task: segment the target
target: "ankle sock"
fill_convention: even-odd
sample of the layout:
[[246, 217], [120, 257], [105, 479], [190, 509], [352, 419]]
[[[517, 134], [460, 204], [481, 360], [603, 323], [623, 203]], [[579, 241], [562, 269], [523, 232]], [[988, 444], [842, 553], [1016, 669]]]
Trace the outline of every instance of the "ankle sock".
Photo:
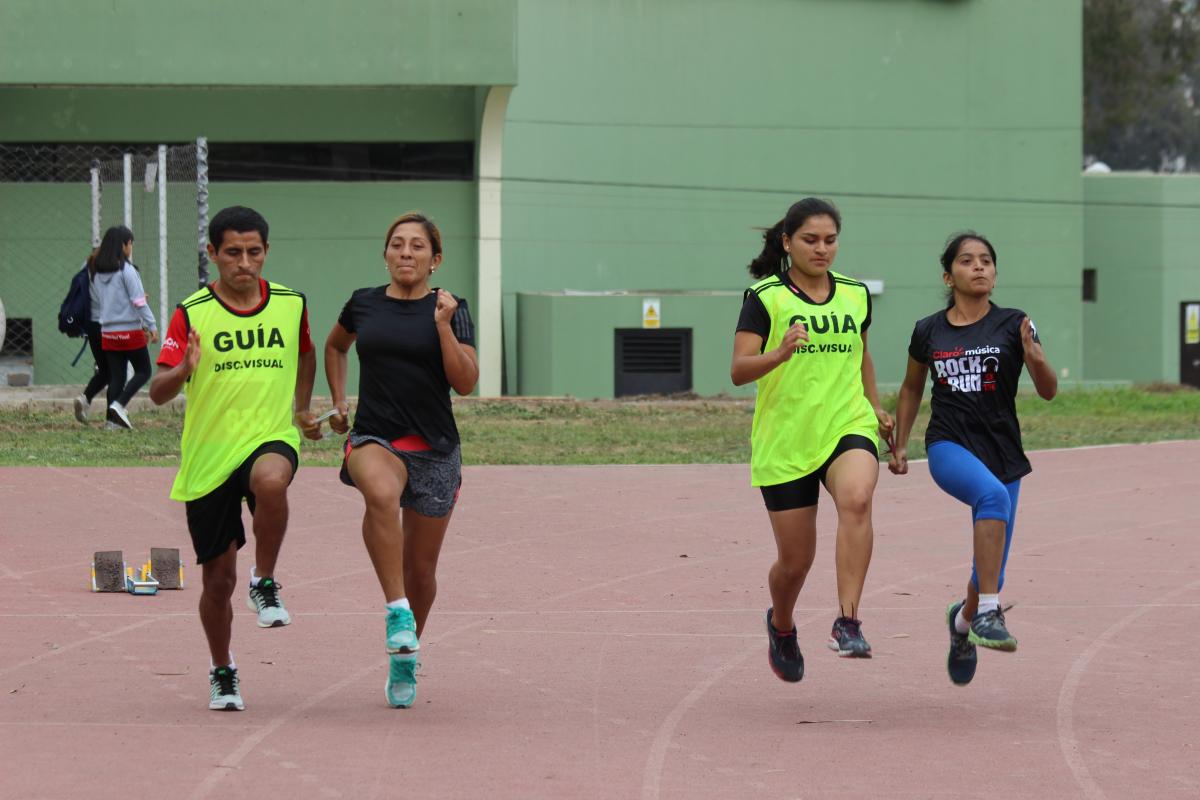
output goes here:
[[981, 594], [979, 596], [979, 600], [977, 614], [985, 613], [999, 608], [999, 594]]
[[410, 604], [406, 597], [403, 597], [386, 603], [386, 608], [390, 610], [401, 609], [411, 610]]

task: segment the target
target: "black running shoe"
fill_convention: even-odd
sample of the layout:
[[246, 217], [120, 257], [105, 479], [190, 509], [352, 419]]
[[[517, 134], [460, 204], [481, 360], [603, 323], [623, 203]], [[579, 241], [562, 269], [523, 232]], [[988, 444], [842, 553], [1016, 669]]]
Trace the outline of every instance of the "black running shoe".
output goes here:
[[834, 622], [828, 643], [829, 648], [837, 652], [840, 657], [871, 658], [871, 647], [862, 635], [861, 628], [861, 620], [845, 616], [837, 618]]
[[782, 680], [788, 682], [798, 682], [804, 677], [804, 660], [798, 645], [796, 627], [786, 633], [779, 632], [773, 625], [773, 608], [766, 611], [766, 625], [769, 641], [769, 663], [774, 673]]
[[976, 645], [1006, 652], [1014, 652], [1017, 648], [1017, 641], [1007, 630], [1003, 613], [1000, 609], [996, 608], [982, 613], [977, 613], [972, 619], [968, 636], [971, 642]]
[[964, 601], [960, 600], [950, 604], [947, 610], [947, 617], [950, 639], [950, 645], [947, 662], [947, 668], [950, 679], [955, 685], [964, 686], [970, 683], [974, 676], [977, 665], [977, 653], [976, 646], [971, 643], [969, 634], [958, 632], [954, 622]]

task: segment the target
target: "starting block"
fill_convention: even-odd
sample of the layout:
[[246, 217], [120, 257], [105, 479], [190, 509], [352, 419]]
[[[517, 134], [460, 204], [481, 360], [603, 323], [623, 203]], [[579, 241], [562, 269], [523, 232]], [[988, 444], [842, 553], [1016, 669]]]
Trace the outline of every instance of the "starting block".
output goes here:
[[151, 548], [150, 562], [153, 575], [157, 577], [160, 589], [182, 589], [184, 585], [183, 567], [178, 548]]
[[99, 551], [94, 553], [91, 570], [92, 592], [119, 592], [126, 591], [125, 582], [126, 567], [123, 558], [123, 551]]
[[156, 594], [159, 589], [183, 589], [183, 568], [177, 548], [151, 548], [151, 558], [136, 569], [125, 562], [122, 551], [98, 551], [94, 553], [91, 570], [92, 592], [125, 592], [137, 595]]

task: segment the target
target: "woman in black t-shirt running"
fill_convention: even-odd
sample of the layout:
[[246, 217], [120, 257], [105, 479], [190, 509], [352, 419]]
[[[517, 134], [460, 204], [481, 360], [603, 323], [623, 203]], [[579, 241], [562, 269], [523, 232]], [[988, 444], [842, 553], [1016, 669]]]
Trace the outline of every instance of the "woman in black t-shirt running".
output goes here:
[[[436, 565], [461, 482], [460, 440], [451, 409], [450, 388], [463, 396], [472, 392], [479, 377], [473, 327], [465, 300], [429, 285], [431, 277], [442, 263], [441, 235], [433, 222], [416, 211], [398, 217], [388, 230], [383, 255], [391, 279], [387, 285], [355, 291], [331, 331], [325, 345], [325, 365], [331, 396], [337, 412], [329, 422], [336, 433], [349, 433], [340, 479], [358, 489], [364, 497], [363, 538], [386, 601], [386, 650], [391, 656], [386, 698], [393, 707], [410, 707], [415, 699], [419, 640], [436, 593]], [[356, 343], [360, 366], [359, 402], [352, 429], [349, 424], [346, 390], [347, 352]]]
[[920, 405], [926, 375], [931, 373], [932, 413], [925, 437], [930, 473], [940, 488], [972, 507], [974, 539], [974, 566], [965, 599], [952, 602], [946, 612], [950, 641], [947, 669], [954, 684], [967, 685], [975, 674], [978, 646], [1009, 652], [1016, 650], [1017, 640], [1008, 632], [999, 599], [1012, 537], [1021, 478], [1032, 470], [1022, 448], [1015, 398], [1022, 365], [1027, 369], [1039, 395], [1049, 401], [1057, 392], [1057, 378], [1044, 353], [1034, 325], [1022, 311], [995, 306], [989, 301], [996, 282], [996, 252], [986, 238], [971, 231], [953, 236], [941, 256], [944, 281], [948, 289], [949, 307], [917, 322], [910, 342], [907, 372], [898, 396], [895, 445], [888, 468], [897, 475], [907, 473], [907, 441]]

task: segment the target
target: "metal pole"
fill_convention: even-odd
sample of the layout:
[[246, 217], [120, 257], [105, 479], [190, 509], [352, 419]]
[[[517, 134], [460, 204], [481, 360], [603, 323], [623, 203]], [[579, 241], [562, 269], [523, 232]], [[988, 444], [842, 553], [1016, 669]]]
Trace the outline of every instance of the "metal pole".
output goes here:
[[90, 172], [91, 194], [91, 232], [92, 248], [98, 248], [101, 240], [100, 236], [100, 204], [101, 200], [100, 167], [98, 160], [93, 160]]
[[198, 218], [198, 250], [199, 262], [198, 267], [199, 289], [207, 286], [209, 282], [209, 276], [207, 252], [208, 202], [208, 149], [206, 137], [200, 137], [196, 139], [197, 155], [197, 196]]
[[160, 330], [165, 332], [168, 321], [167, 316], [169, 292], [168, 287], [168, 241], [167, 208], [167, 147], [164, 143], [158, 146], [158, 190], [159, 197], [158, 210], [159, 232], [159, 262], [160, 314], [158, 320]]
[[132, 231], [132, 154], [125, 153], [123, 159], [124, 197], [124, 225]]

